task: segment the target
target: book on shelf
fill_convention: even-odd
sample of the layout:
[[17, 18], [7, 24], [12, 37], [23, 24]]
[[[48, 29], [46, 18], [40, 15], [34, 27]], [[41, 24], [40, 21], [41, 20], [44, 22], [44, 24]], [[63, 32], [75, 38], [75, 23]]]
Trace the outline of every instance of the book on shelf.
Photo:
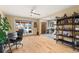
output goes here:
[[72, 32], [68, 31], [63, 31], [63, 35], [68, 36], [72, 36]]
[[76, 18], [75, 21], [75, 23], [79, 23], [79, 18]]

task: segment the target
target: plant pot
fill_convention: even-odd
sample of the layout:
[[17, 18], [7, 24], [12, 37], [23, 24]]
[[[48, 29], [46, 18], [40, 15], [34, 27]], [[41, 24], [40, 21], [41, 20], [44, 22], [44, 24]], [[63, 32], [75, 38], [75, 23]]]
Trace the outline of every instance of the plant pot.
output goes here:
[[4, 51], [3, 44], [0, 44], [0, 53], [4, 53], [2, 52]]

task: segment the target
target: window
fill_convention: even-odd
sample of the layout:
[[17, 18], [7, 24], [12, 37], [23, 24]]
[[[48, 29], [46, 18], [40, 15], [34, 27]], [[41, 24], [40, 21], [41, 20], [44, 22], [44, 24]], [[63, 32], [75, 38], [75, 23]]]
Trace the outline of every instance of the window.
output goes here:
[[15, 21], [16, 23], [16, 31], [17, 31], [22, 28], [24, 31], [24, 35], [31, 34], [32, 32], [32, 21], [24, 20], [17, 20]]

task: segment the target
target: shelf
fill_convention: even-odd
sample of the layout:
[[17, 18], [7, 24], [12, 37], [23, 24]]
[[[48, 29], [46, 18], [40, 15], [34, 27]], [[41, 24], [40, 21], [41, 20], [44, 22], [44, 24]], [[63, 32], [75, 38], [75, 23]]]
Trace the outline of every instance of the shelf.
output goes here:
[[75, 39], [79, 40], [79, 38], [74, 37], [76, 38]]
[[60, 34], [56, 34], [59, 36], [68, 37], [69, 38], [73, 38], [73, 36], [68, 36]]
[[61, 34], [56, 34], [59, 36], [64, 36]]
[[79, 34], [75, 34], [74, 36], [79, 36]]
[[56, 24], [59, 25], [64, 25], [62, 26], [67, 25], [73, 25], [73, 23], [68, 23], [64, 24]]
[[74, 42], [70, 42], [65, 40], [63, 41], [65, 45], [69, 46], [73, 46], [74, 44]]
[[56, 24], [59, 25], [64, 25], [62, 24]]
[[74, 23], [74, 25], [79, 25], [79, 23]]
[[58, 29], [56, 30], [67, 31], [72, 31], [74, 30], [66, 29]]
[[63, 35], [64, 37], [73, 38], [73, 36], [69, 36]]
[[73, 23], [65, 23], [67, 24], [62, 24], [65, 25], [73, 25]]
[[[56, 20], [60, 21], [66, 19], [70, 19], [75, 17], [72, 16], [68, 16], [70, 17], [62, 17]], [[77, 17], [77, 16], [76, 15], [76, 17]]]
[[63, 29], [63, 31], [72, 31], [74, 30], [67, 29]]
[[74, 45], [74, 42], [70, 42], [62, 39], [58, 39], [58, 41], [60, 41], [64, 44], [70, 46]]
[[79, 30], [74, 30], [75, 32], [79, 32]]
[[[72, 45], [74, 47], [75, 39], [76, 41], [79, 40], [79, 38], [76, 38], [78, 34], [79, 35], [78, 33], [79, 33], [79, 31], [78, 28], [75, 28], [79, 26], [79, 23], [75, 23], [75, 21], [77, 21], [77, 19], [79, 19], [79, 15], [74, 13], [74, 15], [73, 16], [69, 16], [67, 17], [67, 16], [66, 17], [61, 17], [61, 18], [57, 19], [57, 25], [60, 29], [57, 29], [57, 32], [61, 33], [61, 34], [58, 34], [58, 36], [60, 36], [63, 38], [62, 40], [58, 37], [59, 38], [59, 41], [65, 42], [66, 44]], [[72, 35], [72, 36], [67, 36], [67, 35], [64, 35], [64, 34], [67, 34], [70, 33], [70, 35]], [[71, 41], [68, 40], [67, 42], [67, 39], [71, 39]], [[63, 34], [63, 33], [65, 33]], [[78, 25], [78, 26], [77, 25]], [[77, 30], [76, 29], [77, 29]], [[60, 32], [61, 31], [61, 32]], [[66, 39], [66, 40], [65, 40]], [[73, 41], [73, 42], [72, 42]]]
[[76, 15], [73, 17], [78, 18], [79, 18], [79, 15]]

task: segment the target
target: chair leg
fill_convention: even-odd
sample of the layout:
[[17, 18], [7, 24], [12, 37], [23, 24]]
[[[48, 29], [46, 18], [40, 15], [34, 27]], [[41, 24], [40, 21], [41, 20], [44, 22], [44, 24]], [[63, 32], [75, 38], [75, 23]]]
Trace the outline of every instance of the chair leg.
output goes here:
[[20, 42], [15, 42], [16, 48], [17, 50], [18, 46], [16, 45], [22, 45], [23, 48], [23, 44], [19, 41]]
[[22, 45], [23, 48], [23, 45], [19, 40], [19, 44]]
[[23, 48], [23, 44], [21, 42], [21, 44]]
[[12, 53], [12, 50], [10, 44], [8, 44], [10, 52], [9, 50], [9, 53]]
[[15, 42], [16, 46], [16, 50], [18, 48], [17, 43], [18, 42]]
[[20, 41], [19, 44], [22, 45], [23, 48], [23, 45]]

